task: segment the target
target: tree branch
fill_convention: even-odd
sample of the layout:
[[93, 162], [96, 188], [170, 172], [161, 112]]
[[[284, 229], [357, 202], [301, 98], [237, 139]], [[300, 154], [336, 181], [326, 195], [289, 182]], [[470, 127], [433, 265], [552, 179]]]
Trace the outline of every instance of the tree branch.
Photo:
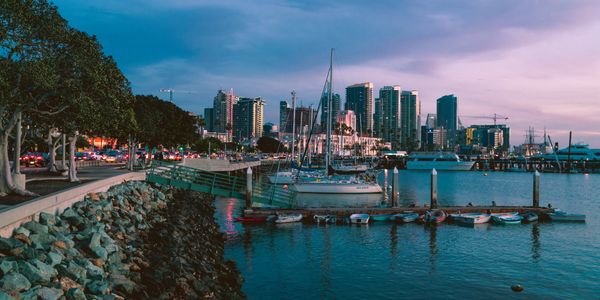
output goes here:
[[47, 115], [50, 116], [58, 114], [65, 110], [70, 106], [68, 105], [66, 105], [55, 111], [46, 111], [34, 109], [28, 109], [28, 111], [29, 111], [43, 115]]

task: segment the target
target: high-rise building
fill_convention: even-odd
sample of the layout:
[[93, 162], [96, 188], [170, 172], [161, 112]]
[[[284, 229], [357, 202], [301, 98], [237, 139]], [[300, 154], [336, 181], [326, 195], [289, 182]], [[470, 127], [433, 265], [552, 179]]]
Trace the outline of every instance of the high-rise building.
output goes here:
[[[303, 128], [311, 125], [317, 112], [316, 109], [312, 109], [311, 107], [304, 107], [300, 106], [295, 109], [296, 116], [295, 120], [296, 124], [296, 128], [295, 133], [300, 134]], [[293, 119], [293, 108], [289, 107], [286, 101], [280, 101], [280, 131], [286, 133], [292, 133], [294, 117]]]
[[334, 127], [336, 123], [342, 125], [340, 124], [344, 124], [348, 127], [355, 131], [356, 131], [356, 116], [354, 112], [350, 110], [341, 110], [343, 111], [339, 111], [333, 123]]
[[[321, 129], [326, 130], [328, 114], [329, 109], [328, 108], [328, 95], [323, 95], [321, 98], [321, 104], [322, 110], [320, 122], [321, 122]], [[332, 115], [332, 123], [334, 123], [334, 121], [337, 115], [341, 108], [341, 104], [340, 95], [338, 94], [332, 94], [332, 109], [331, 107]]]
[[262, 136], [264, 120], [264, 100], [259, 97], [255, 98], [240, 98], [233, 107], [233, 134], [237, 141], [242, 141]]
[[206, 124], [205, 127], [205, 129], [209, 132], [214, 132], [214, 108], [205, 108], [204, 111], [204, 117], [203, 115]]
[[375, 108], [373, 128], [373, 135], [381, 138], [386, 142], [390, 142], [393, 149], [398, 149], [400, 145], [400, 100], [401, 90], [400, 86], [396, 85], [394, 86], [385, 86], [379, 90], [379, 96], [375, 101]]
[[436, 114], [434, 114], [428, 113], [425, 122], [425, 126], [429, 129], [433, 129], [437, 127], [437, 118]]
[[214, 131], [217, 132], [222, 133], [230, 131], [233, 125], [233, 107], [238, 99], [234, 94], [232, 89], [228, 92], [224, 92], [223, 90], [219, 90], [218, 93], [214, 98], [213, 108], [214, 110]]
[[403, 149], [412, 150], [420, 148], [420, 129], [421, 123], [420, 119], [421, 109], [421, 105], [418, 94], [418, 91], [415, 90], [411, 91], [402, 91], [401, 96], [401, 113], [400, 120], [401, 128], [400, 132], [401, 142], [401, 146]]
[[446, 95], [438, 99], [437, 100], [437, 127], [446, 129], [447, 134], [447, 146], [452, 147], [456, 145], [457, 118], [457, 97], [451, 94], [452, 95]]
[[472, 125], [466, 129], [466, 145], [473, 146], [485, 147], [489, 149], [493, 149], [497, 151], [504, 152], [508, 151], [510, 147], [510, 128], [503, 124], [496, 125]]
[[373, 83], [367, 82], [356, 84], [346, 87], [346, 96], [345, 109], [354, 111], [357, 117], [358, 125], [358, 131], [364, 134], [372, 135], [373, 125]]

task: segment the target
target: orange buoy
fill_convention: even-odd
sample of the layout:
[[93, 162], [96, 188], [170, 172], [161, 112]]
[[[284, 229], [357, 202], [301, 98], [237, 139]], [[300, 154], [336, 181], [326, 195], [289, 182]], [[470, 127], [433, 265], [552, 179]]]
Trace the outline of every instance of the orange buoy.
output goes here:
[[520, 285], [513, 285], [512, 287], [511, 285], [511, 290], [515, 292], [520, 292], [524, 290], [524, 288]]

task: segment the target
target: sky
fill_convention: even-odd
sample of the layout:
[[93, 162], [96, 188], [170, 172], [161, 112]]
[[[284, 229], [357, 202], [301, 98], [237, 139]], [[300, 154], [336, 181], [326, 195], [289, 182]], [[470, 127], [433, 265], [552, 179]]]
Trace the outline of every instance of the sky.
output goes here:
[[563, 146], [568, 142], [569, 131], [573, 131], [573, 142], [584, 142], [600, 149], [600, 17], [600, 0], [504, 0], [500, 1], [454, 0], [375, 1], [353, 0], [304, 1], [268, 0], [60, 0], [54, 2], [63, 16], [76, 28], [97, 36], [107, 54], [113, 56], [131, 83], [135, 94], [153, 94], [167, 100], [169, 95], [158, 90], [168, 88], [176, 90], [173, 101], [182, 108], [200, 114], [208, 107], [219, 89], [233, 89], [237, 96], [266, 98], [266, 120], [278, 124], [278, 102], [291, 99], [290, 92], [295, 89], [299, 103], [316, 106], [327, 74], [330, 48], [334, 48], [334, 91], [344, 96], [346, 85], [369, 81], [375, 83], [374, 98], [383, 85], [400, 85], [403, 90], [418, 90], [422, 106], [422, 123], [427, 113], [435, 113], [436, 99], [449, 93], [458, 96], [458, 109], [463, 125], [494, 123], [491, 119], [467, 117], [498, 114], [510, 118], [504, 122], [511, 128], [511, 145], [524, 143], [526, 128], [533, 126], [541, 143], [544, 127], [552, 138]]

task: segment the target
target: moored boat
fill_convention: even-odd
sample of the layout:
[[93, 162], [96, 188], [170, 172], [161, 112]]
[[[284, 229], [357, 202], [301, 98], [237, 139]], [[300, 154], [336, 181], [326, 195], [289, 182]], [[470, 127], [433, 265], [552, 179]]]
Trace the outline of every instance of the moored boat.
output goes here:
[[492, 217], [494, 222], [494, 223], [501, 224], [520, 224], [522, 220], [522, 216], [521, 216], [517, 214], [513, 214], [511, 215], [497, 215]]
[[539, 218], [537, 214], [533, 212], [526, 212], [528, 213], [520, 214], [523, 222], [533, 222], [538, 221]]
[[337, 219], [338, 218], [334, 215], [314, 215], [313, 218], [317, 223], [336, 223]]
[[435, 209], [433, 210], [426, 211], [423, 217], [423, 221], [426, 223], [432, 223], [437, 224], [442, 222], [446, 219], [447, 215], [443, 210]]
[[467, 171], [471, 169], [475, 163], [475, 161], [462, 161], [454, 152], [414, 152], [409, 155], [409, 157], [405, 167], [409, 170], [430, 170], [435, 169], [439, 171], [441, 170], [452, 171]]
[[351, 215], [350, 216], [350, 222], [353, 224], [368, 224], [370, 217], [368, 214], [353, 214]]
[[298, 222], [302, 220], [302, 214], [281, 214], [283, 215], [278, 215], [276, 221], [275, 219], [275, 223], [285, 223]]
[[392, 220], [393, 214], [378, 214], [376, 215], [371, 215], [370, 218], [374, 221], [388, 221]]
[[455, 222], [459, 222], [463, 217], [474, 216], [480, 215], [482, 213], [462, 213], [459, 211], [458, 213], [448, 214], [447, 217], [448, 219], [453, 221]]
[[578, 214], [568, 213], [557, 209], [552, 213], [547, 214], [549, 215], [552, 221], [557, 221], [576, 222], [585, 222], [586, 215], [584, 214]]
[[462, 217], [458, 219], [458, 222], [471, 225], [474, 224], [480, 224], [487, 223], [491, 220], [491, 215], [489, 214], [484, 214], [480, 213], [478, 214], [470, 214]]
[[419, 219], [419, 214], [415, 212], [411, 211], [407, 211], [393, 215], [392, 219], [398, 221], [396, 222], [400, 222], [407, 223], [414, 222]]

